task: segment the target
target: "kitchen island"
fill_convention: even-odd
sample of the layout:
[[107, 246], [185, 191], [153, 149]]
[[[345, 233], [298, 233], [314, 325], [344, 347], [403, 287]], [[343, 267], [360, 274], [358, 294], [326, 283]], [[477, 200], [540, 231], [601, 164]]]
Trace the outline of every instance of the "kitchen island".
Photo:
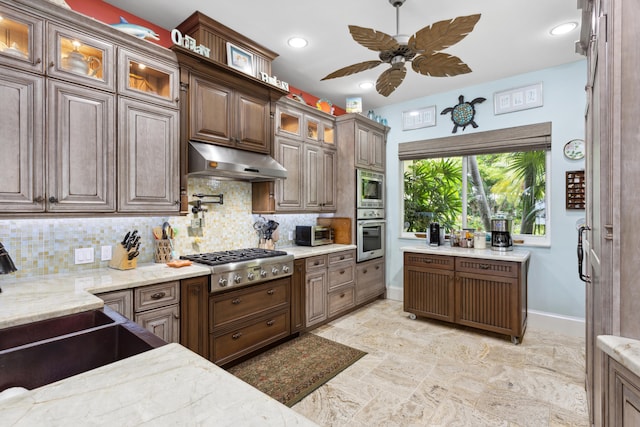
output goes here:
[[434, 247], [423, 245], [402, 247], [404, 254], [404, 309], [413, 318], [420, 316], [484, 330], [510, 336], [514, 344], [520, 343], [524, 334], [527, 322], [527, 280], [530, 252], [523, 250], [503, 251], [445, 246]]
[[[0, 417], [3, 425], [19, 426], [48, 425], [109, 425], [130, 426], [146, 424], [157, 425], [174, 425], [311, 426], [315, 424], [179, 344], [170, 344], [5, 399], [0, 400]], [[123, 271], [105, 268], [74, 273], [36, 277], [29, 279], [10, 279], [3, 277], [0, 296], [0, 329], [8, 327], [103, 307], [103, 300], [92, 294], [132, 288], [160, 282], [196, 277], [210, 274], [209, 268], [194, 265], [180, 268], [171, 268], [163, 264], [145, 264], [131, 270]]]

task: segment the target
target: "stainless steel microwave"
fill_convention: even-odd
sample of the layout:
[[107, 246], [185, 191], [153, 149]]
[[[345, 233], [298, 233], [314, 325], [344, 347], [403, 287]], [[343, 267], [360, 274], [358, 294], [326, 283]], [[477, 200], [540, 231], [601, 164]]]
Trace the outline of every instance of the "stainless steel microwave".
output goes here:
[[314, 226], [296, 226], [295, 237], [295, 241], [296, 245], [305, 246], [316, 246], [329, 244], [333, 244], [333, 230], [329, 227], [316, 225]]
[[357, 201], [357, 209], [370, 208], [375, 208], [380, 209], [384, 208], [384, 189], [385, 185], [384, 180], [384, 174], [372, 171], [360, 169], [356, 169]]

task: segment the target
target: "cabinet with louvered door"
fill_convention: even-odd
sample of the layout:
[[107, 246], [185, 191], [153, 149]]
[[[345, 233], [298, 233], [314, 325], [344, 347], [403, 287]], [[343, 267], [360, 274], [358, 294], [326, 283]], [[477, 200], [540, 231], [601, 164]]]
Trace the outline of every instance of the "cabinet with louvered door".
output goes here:
[[512, 336], [512, 340], [519, 339], [522, 335], [522, 324], [526, 319], [526, 311], [524, 315], [525, 319], [521, 310], [519, 286], [519, 276], [520, 264], [515, 262], [506, 262], [472, 258], [461, 258], [456, 258], [456, 305], [455, 319], [456, 323]]
[[454, 322], [454, 257], [406, 252], [404, 256], [404, 311], [411, 313], [411, 317], [421, 316], [450, 322]]

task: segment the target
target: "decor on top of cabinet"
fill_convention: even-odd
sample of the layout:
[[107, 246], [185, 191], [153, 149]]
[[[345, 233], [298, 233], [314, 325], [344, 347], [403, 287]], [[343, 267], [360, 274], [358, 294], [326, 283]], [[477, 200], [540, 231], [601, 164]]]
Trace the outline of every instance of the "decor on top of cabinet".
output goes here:
[[451, 119], [454, 125], [452, 133], [456, 133], [459, 126], [464, 131], [469, 124], [474, 128], [479, 127], [474, 120], [476, 111], [474, 105], [486, 101], [487, 98], [479, 97], [470, 102], [464, 102], [464, 95], [460, 95], [458, 99], [459, 103], [452, 107], [445, 108], [440, 114], [443, 115], [451, 113]]
[[316, 108], [320, 110], [327, 113], [333, 114], [334, 108], [333, 110], [333, 105], [329, 100], [322, 98], [316, 102]]
[[159, 35], [152, 30], [143, 26], [129, 23], [125, 18], [121, 16], [120, 18], [120, 22], [118, 23], [109, 24], [110, 26], [126, 33], [132, 35], [141, 39], [147, 39], [160, 40]]
[[50, 2], [64, 8], [71, 10], [71, 7], [67, 4], [65, 0], [47, 0]]
[[227, 41], [226, 47], [227, 51], [227, 65], [233, 68], [243, 72], [249, 75], [254, 75], [253, 70], [253, 54], [242, 49]]

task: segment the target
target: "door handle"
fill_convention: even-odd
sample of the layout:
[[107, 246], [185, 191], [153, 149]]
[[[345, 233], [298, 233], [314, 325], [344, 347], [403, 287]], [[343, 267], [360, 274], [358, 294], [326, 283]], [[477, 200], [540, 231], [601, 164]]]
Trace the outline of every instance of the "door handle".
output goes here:
[[578, 275], [580, 279], [585, 282], [590, 282], [590, 276], [583, 274], [583, 261], [584, 257], [583, 242], [583, 235], [584, 231], [590, 230], [590, 227], [586, 226], [581, 226], [578, 230], [578, 243], [577, 247], [578, 267]]

